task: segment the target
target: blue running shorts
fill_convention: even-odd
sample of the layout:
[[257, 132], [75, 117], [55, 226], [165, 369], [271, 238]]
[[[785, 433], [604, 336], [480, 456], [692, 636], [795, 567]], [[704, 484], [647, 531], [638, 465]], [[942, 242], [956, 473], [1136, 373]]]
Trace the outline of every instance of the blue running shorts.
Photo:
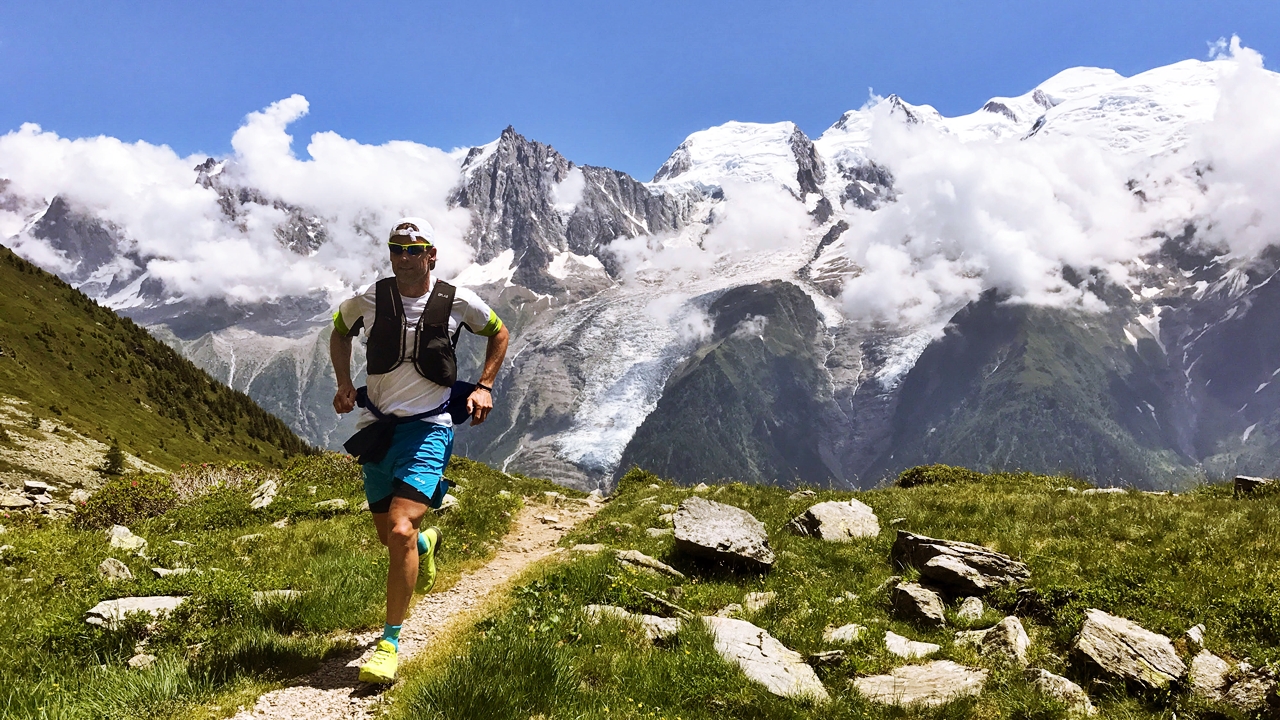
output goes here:
[[395, 429], [391, 446], [383, 459], [377, 463], [367, 463], [362, 466], [365, 493], [372, 513], [388, 513], [392, 497], [404, 497], [434, 508], [439, 507], [448, 489], [448, 483], [443, 480], [443, 472], [451, 458], [454, 433], [453, 428], [430, 422], [415, 421], [399, 424]]

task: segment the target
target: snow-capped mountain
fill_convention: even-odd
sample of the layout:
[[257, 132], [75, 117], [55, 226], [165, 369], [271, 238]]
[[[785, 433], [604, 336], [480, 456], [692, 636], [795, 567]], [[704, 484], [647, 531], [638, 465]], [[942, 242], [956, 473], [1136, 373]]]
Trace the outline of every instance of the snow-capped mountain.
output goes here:
[[[603, 485], [634, 463], [684, 481], [728, 476], [754, 482], [868, 486], [910, 464], [938, 462], [1080, 474], [1102, 482], [1169, 487], [1197, 473], [1280, 471], [1280, 383], [1272, 385], [1280, 357], [1265, 324], [1280, 308], [1271, 280], [1278, 268], [1265, 209], [1238, 234], [1214, 194], [1254, 182], [1246, 152], [1232, 154], [1239, 124], [1258, 120], [1245, 99], [1280, 93], [1277, 77], [1236, 47], [1234, 56], [1179, 63], [1129, 77], [1095, 67], [1067, 69], [1018, 97], [994, 97], [972, 114], [950, 118], [892, 95], [847, 112], [813, 141], [795, 123], [729, 123], [690, 134], [646, 184], [609, 168], [581, 166], [510, 128], [488, 145], [443, 154], [420, 146], [371, 148], [360, 162], [433, 163], [428, 206], [459, 242], [442, 248], [442, 274], [486, 297], [514, 332], [491, 421], [457, 432], [460, 453], [585, 489]], [[219, 378], [252, 396], [315, 443], [337, 448], [351, 428], [328, 409], [334, 386], [327, 364], [328, 315], [336, 302], [386, 271], [378, 257], [390, 208], [332, 208], [339, 195], [304, 179], [330, 157], [313, 138], [312, 161], [279, 181], [244, 142], [233, 157], [192, 163], [181, 196], [225, 236], [298, 269], [286, 281], [310, 291], [254, 292], [257, 274], [228, 272], [228, 292], [212, 293], [193, 268], [216, 267], [143, 233], [144, 223], [105, 199], [71, 187], [45, 200], [32, 195], [0, 152], [0, 224], [13, 247], [156, 332]], [[474, 371], [483, 345], [464, 341], [462, 352]], [[253, 116], [237, 138], [274, 116], [275, 107]]]

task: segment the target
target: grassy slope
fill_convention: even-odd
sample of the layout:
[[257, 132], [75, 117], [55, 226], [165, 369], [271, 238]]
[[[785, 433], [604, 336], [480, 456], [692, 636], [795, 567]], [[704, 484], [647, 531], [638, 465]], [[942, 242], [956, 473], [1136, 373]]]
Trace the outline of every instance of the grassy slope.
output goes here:
[[[671, 537], [650, 538], [643, 529], [659, 525], [660, 503], [676, 504], [692, 492], [636, 471], [623, 480], [616, 500], [567, 542], [597, 542], [644, 551], [681, 569], [691, 578], [685, 583], [627, 572], [606, 556], [579, 557], [516, 591], [511, 607], [487, 620], [460, 647], [449, 665], [413, 679], [396, 694], [396, 718], [802, 718], [909, 717], [1064, 718], [1066, 709], [1034, 693], [1015, 670], [988, 663], [972, 651], [952, 646], [953, 630], [966, 627], [952, 616], [953, 629], [927, 631], [890, 618], [886, 594], [874, 590], [893, 573], [888, 558], [895, 528], [987, 545], [1023, 558], [1031, 568], [1034, 599], [1019, 605], [1015, 592], [1001, 592], [988, 599], [994, 606], [976, 627], [987, 627], [1008, 612], [1020, 616], [1033, 640], [1032, 664], [1072, 676], [1090, 688], [1105, 718], [1223, 717], [1182, 693], [1136, 700], [1106, 686], [1091, 686], [1070, 663], [1068, 648], [1088, 607], [1099, 607], [1176, 638], [1194, 623], [1206, 623], [1208, 648], [1221, 655], [1263, 663], [1280, 661], [1280, 544], [1280, 497], [1233, 501], [1225, 487], [1204, 487], [1183, 496], [1111, 495], [1085, 497], [1060, 490], [1073, 481], [1032, 475], [991, 475], [981, 482], [886, 489], [860, 493], [820, 492], [816, 498], [791, 501], [784, 490], [735, 484], [713, 488], [710, 498], [748, 509], [764, 522], [779, 559], [771, 574], [739, 576], [691, 564], [673, 554]], [[830, 648], [820, 639], [825, 626], [857, 622], [872, 628], [870, 637], [851, 647], [843, 665], [818, 670], [835, 701], [821, 708], [774, 697], [719, 659], [702, 629], [688, 622], [674, 647], [651, 648], [637, 629], [610, 622], [594, 627], [577, 610], [587, 603], [612, 603], [636, 611], [665, 614], [639, 594], [642, 589], [672, 598], [694, 613], [709, 614], [753, 591], [777, 591], [776, 603], [747, 617], [802, 654]], [[850, 678], [881, 672], [906, 662], [889, 655], [880, 644], [884, 629], [944, 645], [939, 657], [994, 669], [984, 695], [933, 711], [904, 711], [871, 705], [849, 689]], [[842, 545], [795, 537], [782, 530], [785, 523], [814, 502], [855, 496], [875, 509], [882, 522], [881, 537]], [[848, 591], [857, 599], [839, 602]]]
[[[5, 247], [0, 250], [0, 382], [3, 392], [27, 400], [36, 414], [100, 441], [117, 440], [125, 450], [162, 467], [176, 468], [182, 462], [240, 459], [273, 462], [307, 448], [279, 419], [263, 411], [245, 395], [222, 385], [130, 321], [97, 304], [56, 277], [19, 258]], [[21, 437], [22, 428], [11, 428]]]
[[[328, 454], [293, 459], [283, 471], [211, 472], [224, 486], [159, 516], [129, 524], [135, 532], [148, 540], [148, 560], [110, 549], [102, 532], [77, 529], [74, 524], [15, 515], [2, 520], [8, 527], [0, 541], [15, 547], [0, 556], [0, 680], [0, 718], [130, 718], [218, 716], [282, 679], [308, 671], [326, 655], [349, 646], [341, 631], [378, 628], [382, 622], [387, 555], [379, 544], [367, 513], [354, 510], [363, 500], [358, 465], [343, 456]], [[548, 482], [505, 475], [459, 457], [450, 466], [449, 477], [459, 482], [457, 508], [433, 519], [447, 534], [437, 590], [450, 587], [462, 571], [491, 557], [495, 541], [506, 533], [522, 497], [555, 487]], [[149, 633], [138, 623], [114, 633], [83, 624], [82, 613], [100, 601], [127, 595], [188, 594], [184, 607]], [[280, 477], [281, 492], [270, 507], [256, 511], [249, 508], [250, 494], [264, 474]], [[96, 568], [108, 556], [124, 560], [137, 580], [111, 584], [99, 578]], [[306, 592], [299, 600], [259, 607], [250, 602], [251, 590], [295, 589]], [[141, 638], [147, 637], [146, 652], [159, 657], [155, 670], [131, 671], [125, 664]], [[150, 567], [192, 567], [204, 573], [155, 579]], [[317, 511], [316, 501], [345, 498], [351, 510]], [[285, 516], [292, 521], [282, 529], [270, 525]], [[261, 534], [257, 541], [236, 543], [238, 537]], [[170, 540], [191, 541], [192, 547], [175, 546]]]

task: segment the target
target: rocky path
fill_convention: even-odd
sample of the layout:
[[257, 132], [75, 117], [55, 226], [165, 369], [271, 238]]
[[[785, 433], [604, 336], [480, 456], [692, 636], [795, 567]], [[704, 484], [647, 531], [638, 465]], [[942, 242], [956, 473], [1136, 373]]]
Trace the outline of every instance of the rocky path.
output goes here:
[[[603, 505], [593, 498], [585, 501], [558, 498], [556, 506], [528, 504], [516, 517], [512, 530], [503, 540], [501, 548], [488, 564], [462, 577], [448, 590], [419, 597], [403, 627], [400, 644], [401, 666], [459, 623], [467, 622], [489, 599], [507, 588], [512, 581], [535, 563], [559, 552], [556, 544], [574, 526], [595, 514]], [[384, 688], [357, 682], [358, 668], [371, 655], [380, 631], [356, 636], [357, 650], [328, 660], [313, 674], [298, 679], [290, 686], [264, 694], [251, 709], [242, 709], [231, 720], [267, 719], [272, 720], [360, 720], [375, 717]]]

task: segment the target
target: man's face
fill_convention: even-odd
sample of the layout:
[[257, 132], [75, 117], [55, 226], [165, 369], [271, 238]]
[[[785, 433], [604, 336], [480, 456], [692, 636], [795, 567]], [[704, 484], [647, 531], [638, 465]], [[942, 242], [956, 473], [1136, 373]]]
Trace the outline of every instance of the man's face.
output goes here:
[[398, 253], [393, 251], [389, 253], [394, 274], [398, 280], [409, 282], [419, 281], [427, 275], [430, 266], [436, 255], [436, 247], [428, 247], [426, 251], [416, 255], [412, 255], [407, 250]]

